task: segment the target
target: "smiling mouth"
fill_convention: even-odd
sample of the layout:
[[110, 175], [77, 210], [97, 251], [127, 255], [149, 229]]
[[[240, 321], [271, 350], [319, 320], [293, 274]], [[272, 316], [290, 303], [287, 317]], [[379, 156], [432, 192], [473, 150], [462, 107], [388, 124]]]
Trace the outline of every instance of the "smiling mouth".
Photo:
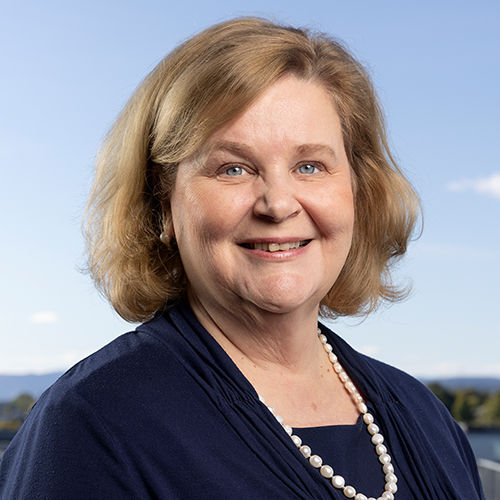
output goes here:
[[274, 252], [291, 250], [300, 248], [305, 246], [312, 240], [308, 239], [308, 240], [297, 241], [281, 243], [265, 242], [243, 243], [240, 244], [242, 247], [254, 250], [259, 250], [267, 252]]

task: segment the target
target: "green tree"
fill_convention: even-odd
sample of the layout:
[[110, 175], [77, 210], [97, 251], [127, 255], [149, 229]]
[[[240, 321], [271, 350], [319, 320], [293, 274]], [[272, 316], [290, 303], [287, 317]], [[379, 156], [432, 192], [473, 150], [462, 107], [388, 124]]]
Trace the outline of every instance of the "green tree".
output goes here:
[[478, 409], [483, 401], [483, 397], [475, 391], [471, 390], [467, 390], [463, 391], [458, 391], [456, 394], [455, 400], [452, 406], [452, 415], [457, 421], [469, 424], [473, 423]]
[[481, 425], [500, 426], [500, 391], [499, 391], [489, 396], [479, 410], [478, 421]]
[[36, 401], [33, 396], [27, 393], [23, 393], [10, 402], [7, 406], [10, 411], [16, 411], [26, 415], [30, 410]]

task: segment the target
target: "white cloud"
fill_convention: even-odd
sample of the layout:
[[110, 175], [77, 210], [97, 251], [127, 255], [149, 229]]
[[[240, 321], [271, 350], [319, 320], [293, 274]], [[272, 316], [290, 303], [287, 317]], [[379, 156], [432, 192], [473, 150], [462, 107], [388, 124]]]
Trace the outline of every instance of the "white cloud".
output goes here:
[[450, 191], [458, 192], [469, 191], [473, 191], [479, 194], [485, 194], [500, 199], [500, 172], [496, 172], [487, 177], [472, 179], [464, 179], [448, 183], [446, 187]]
[[59, 316], [53, 311], [38, 311], [30, 316], [29, 321], [34, 324], [54, 324], [59, 322]]

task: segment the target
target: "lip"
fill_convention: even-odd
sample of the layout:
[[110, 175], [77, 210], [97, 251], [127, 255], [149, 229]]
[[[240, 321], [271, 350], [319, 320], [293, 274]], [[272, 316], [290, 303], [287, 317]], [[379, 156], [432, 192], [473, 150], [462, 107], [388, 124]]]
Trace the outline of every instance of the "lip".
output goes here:
[[312, 240], [312, 238], [307, 237], [293, 236], [288, 237], [277, 237], [261, 238], [263, 237], [257, 238], [251, 238], [243, 240], [237, 242], [238, 245], [246, 244], [259, 243], [276, 243], [278, 244], [291, 242], [308, 240]]
[[[312, 240], [311, 238], [297, 237], [284, 237], [262, 238], [255, 238], [243, 240], [238, 243], [239, 248], [249, 255], [265, 260], [278, 262], [288, 260], [299, 257], [307, 251]], [[293, 249], [271, 252], [252, 248], [248, 248], [241, 245], [256, 243], [275, 243], [277, 244], [308, 240], [308, 243], [304, 246]]]

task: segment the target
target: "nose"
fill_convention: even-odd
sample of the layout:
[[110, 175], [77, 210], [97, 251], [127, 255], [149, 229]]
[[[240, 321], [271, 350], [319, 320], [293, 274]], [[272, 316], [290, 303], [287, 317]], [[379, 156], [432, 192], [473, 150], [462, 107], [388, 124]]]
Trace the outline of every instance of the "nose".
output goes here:
[[258, 217], [273, 222], [281, 222], [286, 220], [299, 214], [302, 209], [301, 204], [297, 198], [296, 187], [288, 173], [284, 175], [275, 175], [267, 176], [266, 179], [261, 178], [258, 186], [258, 190], [254, 208], [254, 214]]

